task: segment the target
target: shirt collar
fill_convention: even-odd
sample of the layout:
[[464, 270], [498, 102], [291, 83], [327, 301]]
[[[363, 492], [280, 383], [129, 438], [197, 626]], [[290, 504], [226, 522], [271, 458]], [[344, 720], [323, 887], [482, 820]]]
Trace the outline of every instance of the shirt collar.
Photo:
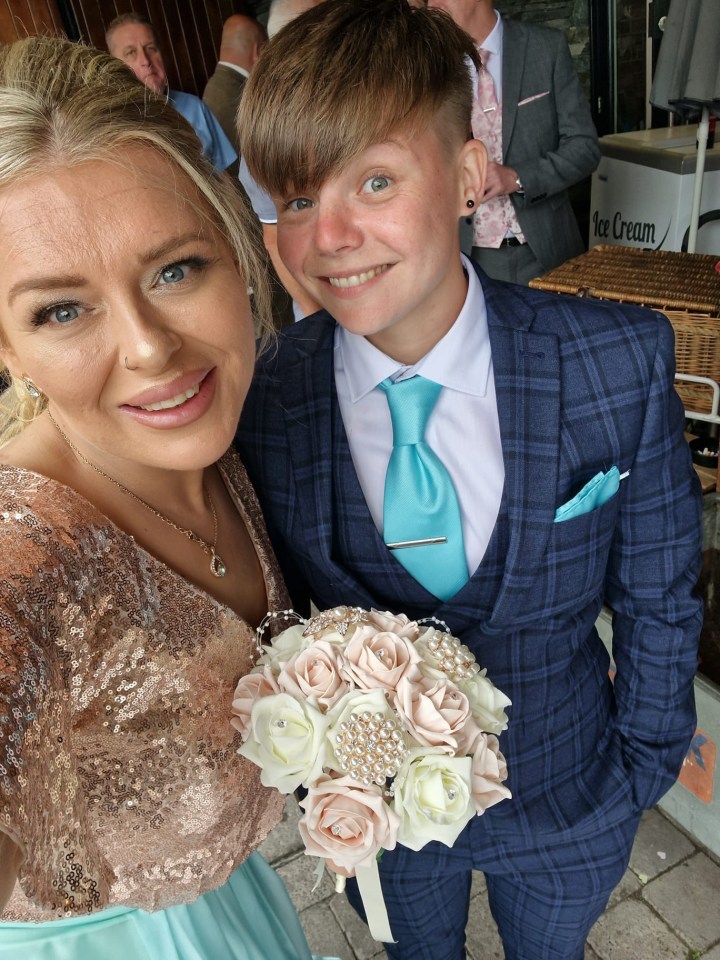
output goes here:
[[418, 373], [448, 388], [477, 397], [485, 397], [491, 366], [491, 354], [485, 300], [480, 282], [473, 266], [465, 256], [461, 255], [465, 271], [468, 277], [468, 290], [464, 304], [453, 326], [426, 356], [410, 367], [393, 360], [360, 335], [351, 333], [338, 325], [335, 337], [335, 348], [346, 377], [351, 401], [356, 402], [364, 397], [386, 378], [405, 379]]
[[222, 65], [231, 69], [239, 73], [246, 78], [249, 78], [250, 74], [246, 69], [238, 65], [225, 61], [220, 60], [217, 65]]
[[492, 55], [498, 56], [502, 51], [503, 35], [504, 30], [503, 26], [503, 22], [499, 12], [495, 9], [496, 19], [496, 24], [480, 46], [478, 47], [488, 51]]

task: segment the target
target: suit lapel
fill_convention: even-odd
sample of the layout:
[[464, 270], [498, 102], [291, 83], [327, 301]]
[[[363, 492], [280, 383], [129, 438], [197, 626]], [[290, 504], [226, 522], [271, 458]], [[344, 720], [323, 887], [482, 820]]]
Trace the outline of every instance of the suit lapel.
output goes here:
[[486, 300], [505, 473], [505, 488], [509, 527], [509, 544], [505, 570], [490, 622], [517, 617], [521, 605], [521, 595], [534, 581], [543, 558], [554, 517], [558, 473], [560, 414], [560, 365], [558, 339], [552, 335], [534, 333], [531, 328], [535, 312], [512, 288], [482, 279]]
[[507, 157], [517, 115], [524, 67], [526, 59], [527, 34], [522, 25], [511, 20], [503, 19], [502, 107], [502, 146], [503, 158]]

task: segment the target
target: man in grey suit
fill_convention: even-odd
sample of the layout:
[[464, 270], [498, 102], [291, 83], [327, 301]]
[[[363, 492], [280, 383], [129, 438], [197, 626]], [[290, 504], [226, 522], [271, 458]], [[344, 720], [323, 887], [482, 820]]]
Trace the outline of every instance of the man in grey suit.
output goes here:
[[238, 137], [236, 123], [237, 108], [247, 79], [258, 58], [267, 38], [265, 28], [256, 20], [246, 15], [232, 15], [224, 23], [217, 66], [212, 76], [208, 79], [203, 95], [203, 100], [216, 117], [239, 155]]
[[486, 189], [473, 222], [472, 256], [489, 275], [497, 279], [524, 283], [582, 252], [584, 247], [567, 189], [592, 173], [601, 158], [596, 133], [564, 35], [546, 27], [502, 19], [490, 0], [429, 0], [428, 6], [445, 10], [474, 40], [483, 62], [476, 86], [476, 102], [473, 114], [473, 134], [484, 141], [490, 156]]

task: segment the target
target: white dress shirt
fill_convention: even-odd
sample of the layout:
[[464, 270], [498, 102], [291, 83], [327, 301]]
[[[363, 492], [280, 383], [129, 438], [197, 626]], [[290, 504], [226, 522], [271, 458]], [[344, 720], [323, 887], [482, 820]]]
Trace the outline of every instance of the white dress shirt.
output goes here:
[[503, 37], [504, 31], [502, 19], [498, 11], [496, 11], [496, 24], [480, 46], [478, 44], [478, 52], [481, 48], [491, 55], [486, 58], [485, 66], [492, 77], [494, 84], [496, 96], [498, 103], [502, 103], [502, 76], [503, 54]]
[[474, 573], [484, 555], [497, 519], [504, 482], [504, 469], [485, 302], [482, 287], [470, 262], [463, 257], [464, 267], [469, 280], [467, 297], [455, 324], [427, 355], [410, 367], [393, 360], [365, 339], [338, 326], [335, 332], [334, 371], [339, 405], [357, 475], [376, 528], [382, 534], [385, 477], [392, 449], [392, 426], [387, 397], [377, 385], [388, 377], [398, 381], [419, 374], [444, 386], [428, 422], [425, 439], [448, 469], [458, 495], [468, 569]]

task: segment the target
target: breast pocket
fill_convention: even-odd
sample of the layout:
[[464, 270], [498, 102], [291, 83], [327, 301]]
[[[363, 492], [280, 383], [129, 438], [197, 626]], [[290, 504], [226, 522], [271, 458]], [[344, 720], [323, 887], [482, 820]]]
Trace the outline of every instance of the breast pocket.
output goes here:
[[581, 608], [602, 592], [608, 559], [619, 508], [619, 494], [615, 493], [613, 497], [596, 509], [568, 520], [552, 524], [538, 581], [542, 586], [539, 599], [543, 611], [549, 614], [567, 610], [574, 607]]

